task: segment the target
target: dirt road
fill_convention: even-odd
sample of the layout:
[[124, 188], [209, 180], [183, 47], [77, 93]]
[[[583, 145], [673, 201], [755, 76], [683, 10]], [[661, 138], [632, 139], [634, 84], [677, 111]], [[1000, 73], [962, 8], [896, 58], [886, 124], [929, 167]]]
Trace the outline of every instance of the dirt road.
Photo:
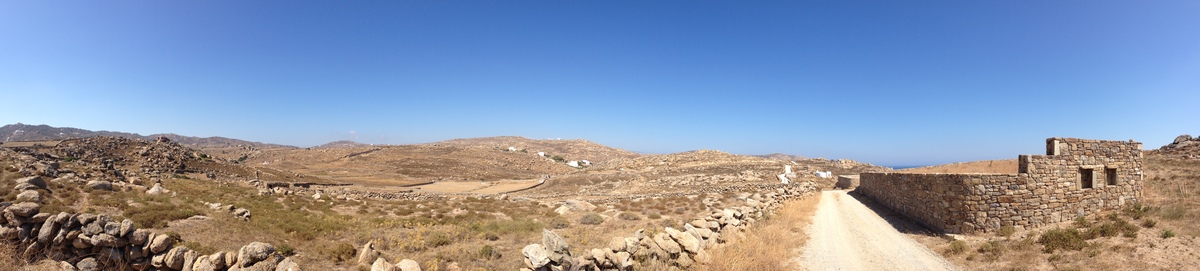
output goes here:
[[803, 268], [814, 271], [825, 270], [957, 270], [957, 268], [930, 250], [899, 232], [886, 221], [862, 203], [842, 190], [823, 191], [811, 225], [808, 230], [809, 239], [806, 244], [803, 255], [798, 260]]

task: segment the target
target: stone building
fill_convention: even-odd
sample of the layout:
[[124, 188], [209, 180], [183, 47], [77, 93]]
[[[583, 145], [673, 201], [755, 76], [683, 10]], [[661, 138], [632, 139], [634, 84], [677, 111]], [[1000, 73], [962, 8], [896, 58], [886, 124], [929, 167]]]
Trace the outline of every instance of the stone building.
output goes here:
[[1067, 138], [1048, 138], [1046, 155], [1019, 155], [1019, 172], [1015, 174], [970, 173], [966, 174], [866, 173], [862, 173], [858, 191], [886, 206], [936, 230], [948, 233], [992, 232], [1004, 226], [1014, 226], [1018, 230], [1071, 220], [1077, 217], [1105, 210], [1116, 210], [1127, 204], [1135, 203], [1142, 198], [1143, 167], [1142, 143], [1131, 141], [1110, 141]]

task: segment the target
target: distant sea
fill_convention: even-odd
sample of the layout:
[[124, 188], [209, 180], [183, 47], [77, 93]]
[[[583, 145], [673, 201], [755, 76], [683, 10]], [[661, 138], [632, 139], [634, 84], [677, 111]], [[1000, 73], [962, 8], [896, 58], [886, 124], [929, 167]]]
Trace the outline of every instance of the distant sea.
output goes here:
[[929, 165], [912, 165], [908, 166], [888, 166], [896, 170], [906, 169], [911, 168], [916, 168], [928, 166]]

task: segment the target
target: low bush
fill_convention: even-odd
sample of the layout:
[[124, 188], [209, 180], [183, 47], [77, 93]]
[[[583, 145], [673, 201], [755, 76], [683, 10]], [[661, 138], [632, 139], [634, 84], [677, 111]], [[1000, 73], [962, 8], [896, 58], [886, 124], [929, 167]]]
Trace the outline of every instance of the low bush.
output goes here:
[[200, 212], [188, 206], [183, 206], [172, 204], [146, 204], [135, 207], [131, 207], [125, 210], [123, 215], [133, 221], [138, 228], [161, 228], [166, 226], [168, 222], [176, 220], [188, 218], [200, 214]]
[[1016, 230], [1014, 226], [1002, 226], [997, 232], [998, 236], [1008, 237], [1014, 234]]
[[579, 221], [580, 224], [589, 225], [598, 225], [604, 222], [605, 221], [604, 217], [603, 217], [598, 214], [593, 213], [589, 213], [580, 218]]
[[999, 259], [1004, 253], [1005, 249], [1002, 243], [998, 241], [993, 240], [983, 244], [977, 249], [977, 252], [981, 253], [987, 260], [991, 261], [995, 261]]
[[281, 255], [286, 257], [287, 256], [291, 256], [295, 254], [294, 248], [287, 244], [281, 244], [277, 246], [276, 247], [276, 251]]
[[1152, 228], [1156, 226], [1157, 222], [1156, 220], [1150, 219], [1145, 219], [1147, 220], [1143, 220], [1141, 225], [1145, 228]]
[[945, 253], [953, 255], [960, 254], [966, 251], [967, 247], [967, 245], [964, 241], [960, 240], [956, 240], [951, 242], [949, 247]]
[[640, 216], [636, 214], [628, 212], [623, 212], [618, 215], [618, 218], [625, 220], [633, 221], [637, 220], [641, 220]]
[[1049, 230], [1042, 234], [1037, 243], [1042, 244], [1044, 247], [1043, 251], [1046, 253], [1051, 253], [1058, 249], [1069, 250], [1080, 250], [1088, 245], [1087, 244], [1085, 239], [1080, 232], [1074, 229], [1052, 229], [1054, 230]]
[[332, 261], [337, 262], [343, 262], [348, 261], [354, 259], [357, 253], [355, 246], [349, 243], [341, 242], [331, 248], [326, 250], [321, 250], [321, 254]]
[[549, 222], [548, 221], [549, 227], [550, 227], [554, 229], [562, 229], [570, 227], [570, 222], [566, 219], [562, 217], [554, 217], [556, 218], [551, 218]]
[[1165, 230], [1161, 233], [1160, 237], [1164, 239], [1170, 238], [1175, 236], [1175, 233], [1171, 230]]

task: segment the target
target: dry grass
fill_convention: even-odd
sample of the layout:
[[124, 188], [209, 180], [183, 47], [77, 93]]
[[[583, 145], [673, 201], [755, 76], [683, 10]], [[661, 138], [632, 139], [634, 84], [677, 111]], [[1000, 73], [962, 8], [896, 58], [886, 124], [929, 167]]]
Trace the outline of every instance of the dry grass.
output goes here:
[[787, 202], [774, 214], [748, 229], [744, 237], [733, 240], [726, 246], [711, 251], [713, 261], [709, 264], [699, 266], [696, 270], [784, 270], [795, 269], [793, 260], [807, 239], [805, 230], [815, 213], [820, 197], [815, 196], [808, 197]]

